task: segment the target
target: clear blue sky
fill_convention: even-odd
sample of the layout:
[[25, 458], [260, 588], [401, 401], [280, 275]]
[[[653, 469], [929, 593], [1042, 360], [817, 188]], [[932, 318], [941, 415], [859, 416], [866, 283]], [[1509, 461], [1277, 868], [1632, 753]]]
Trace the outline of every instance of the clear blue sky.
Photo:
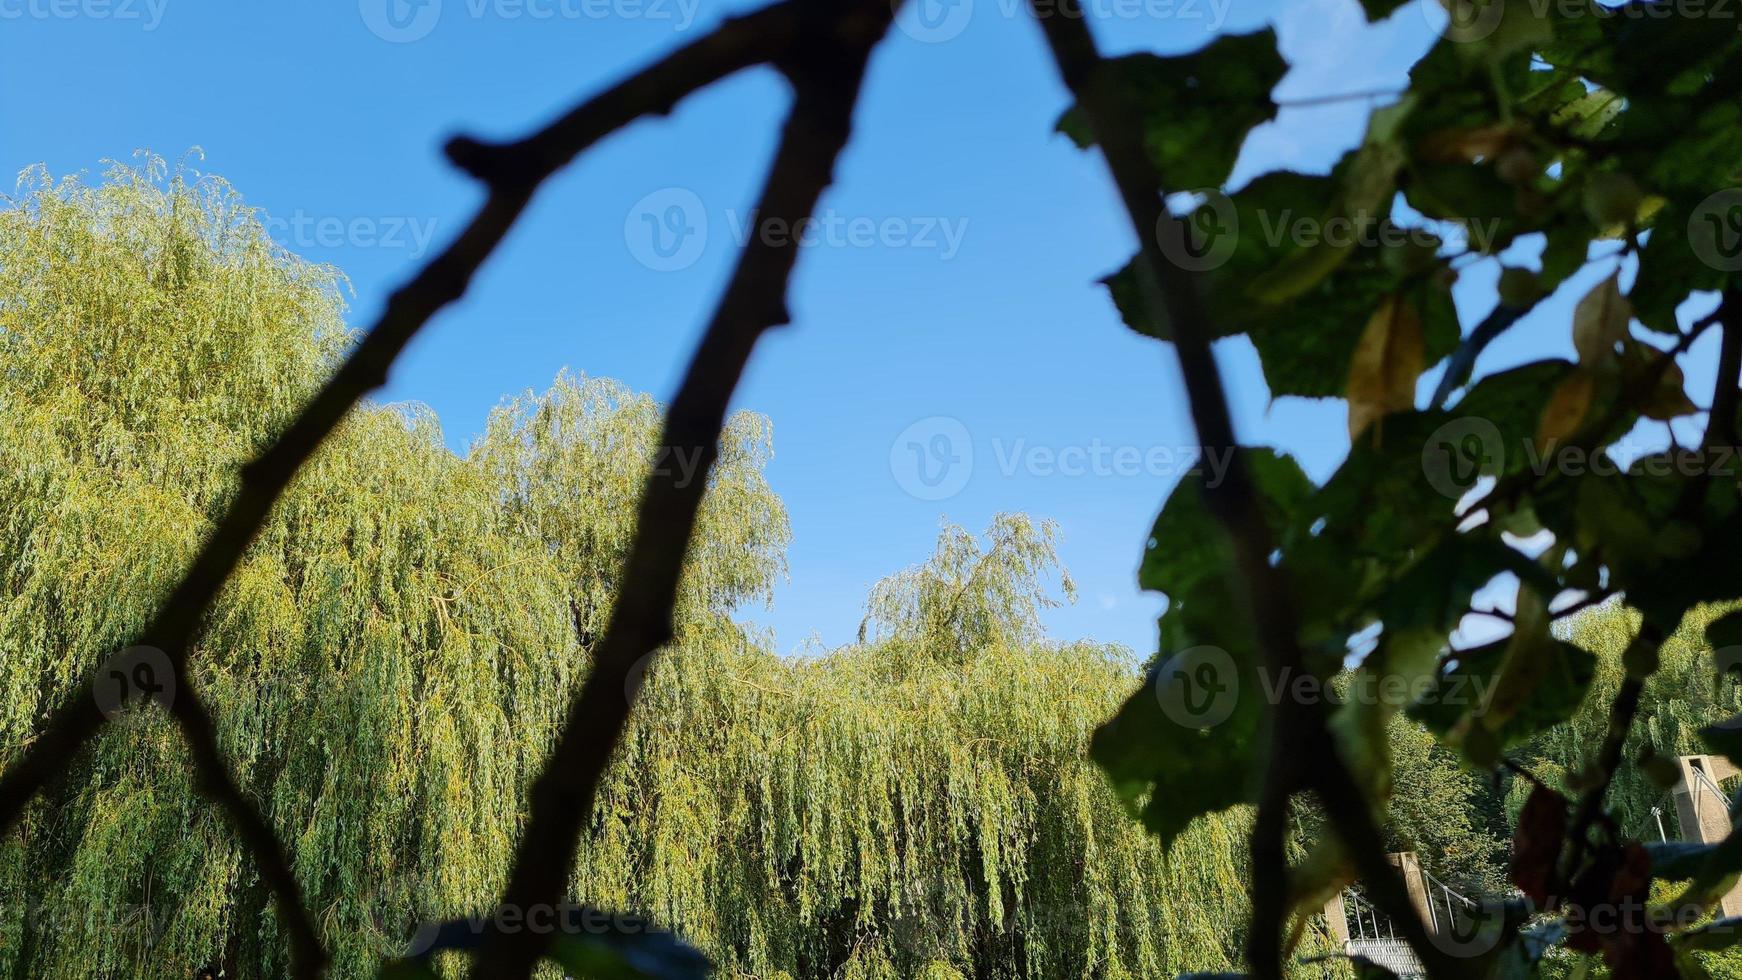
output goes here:
[[[776, 452], [768, 476], [792, 512], [791, 574], [771, 612], [753, 612], [790, 652], [814, 632], [830, 645], [851, 639], [874, 580], [929, 554], [941, 518], [978, 530], [1003, 509], [1056, 518], [1082, 600], [1049, 617], [1055, 635], [1117, 641], [1148, 652], [1162, 601], [1134, 587], [1140, 542], [1178, 472], [1153, 462], [1194, 443], [1170, 349], [1126, 331], [1096, 279], [1122, 264], [1135, 246], [1100, 162], [1051, 132], [1068, 99], [1019, 0], [962, 0], [934, 32], [896, 33], [874, 61], [853, 144], [823, 205], [838, 230], [804, 250], [792, 297], [795, 324], [764, 341], [736, 403], [772, 418]], [[464, 223], [480, 193], [440, 159], [441, 140], [459, 130], [498, 138], [519, 134], [750, 3], [698, 9], [699, 0], [435, 0], [392, 21], [386, 0], [302, 4], [259, 0], [0, 0], [0, 171], [44, 162], [58, 176], [145, 148], [173, 158], [198, 145], [205, 162], [278, 220], [281, 240], [303, 256], [341, 266], [356, 287], [351, 323], [369, 325], [389, 291]], [[451, 445], [462, 452], [504, 394], [546, 387], [564, 366], [669, 397], [731, 264], [736, 223], [752, 202], [785, 107], [785, 86], [772, 72], [748, 72], [608, 141], [552, 182], [463, 303], [438, 317], [395, 371], [385, 399], [425, 401], [441, 415]], [[1398, 87], [1444, 17], [1428, 0], [1414, 0], [1385, 25], [1365, 26], [1355, 0], [1095, 0], [1095, 28], [1106, 50], [1191, 51], [1218, 33], [1275, 25], [1293, 70], [1276, 92], [1280, 101]], [[1288, 448], [1322, 479], [1348, 450], [1343, 403], [1269, 399], [1249, 346], [1237, 339], [1219, 347], [1244, 439]], [[1368, 105], [1356, 101], [1287, 109], [1249, 142], [1234, 182], [1279, 166], [1321, 172], [1362, 132]], [[953, 497], [921, 500], [897, 439], [913, 422], [938, 416], [958, 420], [973, 448], [973, 472]], [[1576, 283], [1482, 359], [1484, 370], [1571, 350], [1566, 318]], [[653, 247], [643, 213], [662, 221], [674, 205], [680, 226], [707, 231], [668, 258]], [[1055, 472], [1027, 452], [1038, 447], [1103, 460], [1098, 475]], [[1689, 360], [1690, 383], [1708, 391], [1712, 355], [1704, 341]], [[1496, 274], [1492, 263], [1467, 274], [1460, 302]], [[1465, 305], [1467, 326], [1487, 311]]]

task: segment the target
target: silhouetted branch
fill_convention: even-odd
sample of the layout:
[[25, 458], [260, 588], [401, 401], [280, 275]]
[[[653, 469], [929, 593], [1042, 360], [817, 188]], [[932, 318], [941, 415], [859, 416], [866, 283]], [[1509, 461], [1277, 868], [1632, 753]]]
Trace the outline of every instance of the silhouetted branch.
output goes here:
[[1734, 447], [1737, 442], [1737, 403], [1739, 376], [1742, 372], [1742, 291], [1733, 288], [1726, 293], [1716, 314], [1723, 330], [1717, 372], [1704, 441], [1708, 453], [1718, 447]]
[[[627, 683], [633, 670], [673, 637], [672, 615], [680, 578], [731, 397], [757, 341], [766, 330], [788, 322], [785, 295], [799, 247], [795, 237], [752, 235], [739, 257], [737, 266], [667, 414], [661, 445], [677, 453], [694, 453], [699, 461], [693, 475], [657, 470], [649, 477], [639, 509], [636, 534], [622, 577], [624, 587], [557, 745], [531, 791], [529, 817], [501, 904], [522, 914], [557, 904], [567, 892], [577, 845], [601, 779], [625, 727], [637, 690]], [[886, 30], [894, 11], [887, 0], [812, 0], [803, 9], [798, 41], [778, 63], [793, 83], [794, 101], [755, 212], [759, 219], [795, 227], [807, 219], [832, 179], [835, 162], [850, 137], [851, 119], [869, 55]], [[528, 929], [491, 937], [474, 967], [473, 977], [529, 977], [550, 937]]]
[[[190, 646], [212, 601], [238, 564], [296, 472], [362, 397], [385, 382], [389, 368], [406, 345], [434, 314], [463, 295], [475, 273], [501, 242], [543, 180], [591, 144], [645, 114], [666, 112], [680, 98], [739, 70], [790, 52], [800, 18], [796, 4], [782, 3], [733, 21], [588, 101], [533, 136], [513, 144], [491, 147], [469, 139], [456, 139], [447, 146], [450, 159], [491, 186], [487, 200], [455, 241], [391, 296], [381, 319], [273, 446], [244, 469], [238, 495], [178, 586], [138, 641], [165, 651], [176, 673], [180, 690], [171, 708], [190, 746], [201, 784], [225, 807], [272, 890], [291, 939], [294, 969], [298, 977], [318, 977], [326, 958], [282, 848], [259, 813], [238, 790], [215, 743], [212, 721], [192, 689], [185, 667]], [[105, 721], [88, 679], [61, 706], [0, 779], [0, 829], [7, 828], [98, 731]]]
[[[1225, 392], [1209, 340], [1213, 337], [1195, 276], [1166, 259], [1158, 246], [1159, 229], [1178, 220], [1163, 207], [1164, 187], [1140, 142], [1144, 127], [1110, 82], [1077, 0], [1059, 0], [1056, 10], [1035, 10], [1062, 76], [1097, 139], [1142, 246], [1136, 272], [1144, 302], [1167, 315], [1200, 441], [1208, 452], [1226, 451], [1231, 462], [1224, 480], [1205, 489], [1205, 504], [1229, 533], [1258, 641], [1271, 669], [1283, 674], [1300, 673], [1304, 664], [1289, 589], [1269, 560], [1273, 545], [1249, 477], [1238, 454]], [[1317, 707], [1284, 699], [1272, 712], [1269, 766], [1253, 835], [1253, 918], [1248, 947], [1249, 966], [1261, 980], [1280, 977], [1282, 928], [1287, 909], [1286, 816], [1291, 794], [1310, 785], [1317, 790], [1375, 900], [1393, 919], [1433, 977], [1455, 976], [1459, 971], [1430, 941], [1394, 870], [1385, 861], [1382, 840], [1370, 806], [1338, 754]]]
[[1495, 308], [1464, 340], [1449, 359], [1447, 367], [1429, 403], [1431, 409], [1442, 409], [1453, 392], [1468, 380], [1471, 375], [1476, 359], [1489, 344], [1532, 310], [1538, 303], [1534, 301], [1524, 307], [1510, 306], [1503, 303]]

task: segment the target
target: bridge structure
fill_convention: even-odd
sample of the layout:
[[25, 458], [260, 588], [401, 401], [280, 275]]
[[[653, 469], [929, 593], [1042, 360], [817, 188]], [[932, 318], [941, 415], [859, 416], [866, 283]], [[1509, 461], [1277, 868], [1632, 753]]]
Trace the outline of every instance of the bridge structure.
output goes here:
[[[1358, 888], [1349, 888], [1331, 898], [1323, 908], [1330, 934], [1348, 956], [1361, 956], [1405, 979], [1426, 975], [1417, 956], [1397, 932], [1390, 918], [1368, 901]], [[1674, 802], [1680, 840], [1710, 844], [1724, 839], [1731, 831], [1732, 821], [1729, 797], [1718, 784], [1742, 773], [1726, 759], [1704, 754], [1678, 758], [1679, 780], [1669, 793]], [[1471, 934], [1472, 918], [1480, 909], [1478, 901], [1444, 882], [1423, 868], [1414, 852], [1387, 854], [1388, 861], [1399, 871], [1416, 914], [1434, 937], [1466, 937]], [[1722, 916], [1742, 916], [1742, 879], [1720, 901]], [[1652, 808], [1660, 838], [1667, 839], [1660, 808]]]

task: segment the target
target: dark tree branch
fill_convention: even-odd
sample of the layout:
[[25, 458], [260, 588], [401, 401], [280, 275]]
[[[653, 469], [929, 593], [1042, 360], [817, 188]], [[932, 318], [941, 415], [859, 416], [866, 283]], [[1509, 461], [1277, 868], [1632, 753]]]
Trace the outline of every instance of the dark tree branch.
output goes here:
[[1716, 378], [1704, 440], [1704, 447], [1709, 457], [1712, 450], [1721, 447], [1734, 447], [1737, 443], [1737, 404], [1739, 377], [1742, 373], [1742, 290], [1732, 287], [1726, 294], [1716, 314], [1723, 330]]
[[[463, 295], [472, 278], [521, 214], [539, 183], [591, 144], [647, 113], [663, 113], [684, 96], [744, 68], [770, 60], [794, 47], [800, 12], [794, 3], [781, 3], [733, 21], [585, 103], [530, 138], [498, 148], [459, 138], [448, 145], [450, 158], [491, 186], [488, 198], [460, 236], [411, 281], [393, 294], [379, 322], [273, 446], [245, 468], [236, 498], [186, 574], [138, 642], [161, 649], [169, 657], [181, 689], [171, 708], [188, 742], [201, 784], [228, 812], [272, 891], [291, 938], [295, 975], [317, 977], [326, 959], [282, 847], [259, 813], [240, 792], [217, 747], [210, 717], [194, 692], [186, 668], [189, 650], [208, 607], [238, 564], [296, 472], [364, 395], [384, 383], [390, 366], [409, 341], [436, 312]], [[27, 805], [95, 735], [105, 721], [87, 678], [0, 778], [0, 830], [12, 826]]]
[[[797, 237], [751, 235], [667, 415], [661, 445], [700, 459], [693, 476], [658, 470], [649, 477], [639, 509], [636, 536], [621, 580], [626, 584], [557, 744], [530, 793], [530, 811], [501, 905], [527, 915], [562, 902], [568, 891], [576, 848], [601, 778], [621, 737], [637, 691], [627, 683], [633, 669], [673, 638], [672, 614], [681, 575], [730, 400], [758, 338], [770, 328], [787, 323], [786, 290], [797, 256]], [[794, 228], [810, 217], [823, 191], [832, 183], [835, 164], [850, 136], [851, 118], [870, 53], [887, 29], [893, 12], [888, 0], [813, 0], [804, 7], [797, 42], [779, 64], [793, 82], [794, 101], [755, 213], [759, 222], [782, 222]], [[528, 978], [551, 937], [531, 929], [491, 937], [474, 966], [473, 977]]]
[[[1604, 739], [1595, 762], [1601, 778], [1581, 794], [1573, 814], [1567, 839], [1550, 891], [1550, 902], [1555, 901], [1577, 874], [1588, 845], [1589, 830], [1601, 811], [1605, 796], [1619, 767], [1627, 738], [1639, 707], [1646, 678], [1628, 674], [1611, 704]], [[1643, 645], [1658, 646], [1663, 639], [1650, 622], [1645, 622], [1631, 643], [1636, 647]], [[1631, 649], [1623, 659], [1631, 659]]]
[[1521, 308], [1500, 304], [1476, 327], [1451, 356], [1446, 369], [1429, 403], [1431, 409], [1442, 409], [1453, 392], [1470, 378], [1476, 360], [1486, 347], [1535, 307], [1534, 302]]
[[[1163, 228], [1178, 221], [1163, 207], [1163, 186], [1139, 141], [1144, 128], [1107, 79], [1102, 60], [1077, 0], [1060, 0], [1055, 9], [1035, 9], [1061, 74], [1096, 137], [1142, 246], [1136, 270], [1144, 301], [1173, 324], [1173, 340], [1201, 444], [1209, 451], [1229, 451], [1230, 465], [1222, 483], [1205, 491], [1205, 504], [1229, 533], [1260, 646], [1272, 671], [1295, 673], [1304, 665], [1290, 595], [1279, 571], [1270, 564], [1271, 537], [1236, 446], [1225, 390], [1210, 345], [1211, 332], [1195, 276], [1165, 259], [1157, 240]], [[1457, 975], [1452, 961], [1432, 945], [1395, 872], [1384, 859], [1383, 842], [1370, 807], [1335, 748], [1317, 707], [1283, 700], [1270, 717], [1270, 757], [1259, 812], [1253, 832], [1253, 919], [1248, 942], [1248, 964], [1260, 980], [1281, 976], [1282, 929], [1287, 910], [1287, 870], [1284, 840], [1290, 796], [1309, 784], [1316, 789], [1377, 902], [1393, 918], [1434, 978]]]

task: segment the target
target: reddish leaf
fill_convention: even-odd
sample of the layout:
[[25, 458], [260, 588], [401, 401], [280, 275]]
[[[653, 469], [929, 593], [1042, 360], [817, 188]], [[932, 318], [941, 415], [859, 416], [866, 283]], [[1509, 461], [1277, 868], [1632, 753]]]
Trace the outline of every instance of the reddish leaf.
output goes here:
[[1526, 895], [1541, 906], [1547, 902], [1549, 885], [1565, 838], [1567, 802], [1560, 794], [1538, 785], [1532, 792], [1520, 815], [1518, 829], [1512, 843], [1510, 867], [1511, 881]]
[[1649, 910], [1650, 858], [1644, 846], [1635, 841], [1627, 843], [1610, 881], [1609, 896], [1613, 913], [1613, 927], [1599, 933], [1605, 959], [1611, 970], [1612, 980], [1654, 980], [1676, 976], [1673, 954], [1659, 924], [1652, 920]]

